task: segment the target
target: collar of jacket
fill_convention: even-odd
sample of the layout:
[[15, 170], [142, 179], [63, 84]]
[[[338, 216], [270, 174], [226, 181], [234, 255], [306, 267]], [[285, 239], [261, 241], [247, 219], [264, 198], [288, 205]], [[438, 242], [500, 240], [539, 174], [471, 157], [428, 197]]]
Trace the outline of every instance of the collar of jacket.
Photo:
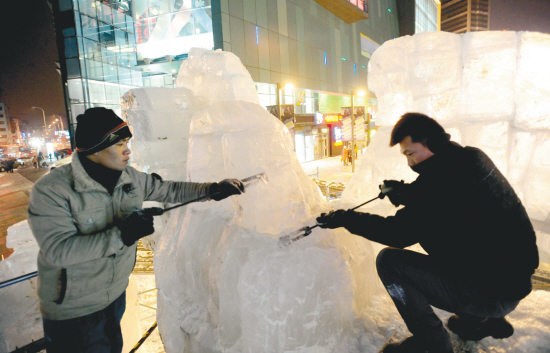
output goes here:
[[[73, 170], [74, 179], [75, 191], [80, 192], [97, 191], [101, 191], [108, 192], [106, 188], [96, 181], [89, 176], [86, 172], [80, 160], [79, 161], [80, 156], [78, 152], [73, 154], [71, 165]], [[124, 170], [121, 175], [115, 187], [115, 191], [119, 187], [123, 185], [132, 183], [130, 176], [126, 170]]]
[[412, 170], [421, 175], [437, 173], [439, 171], [448, 167], [449, 163], [452, 164], [456, 157], [456, 153], [464, 148], [457, 143], [452, 141], [446, 145], [444, 149], [439, 152], [431, 157], [411, 167]]

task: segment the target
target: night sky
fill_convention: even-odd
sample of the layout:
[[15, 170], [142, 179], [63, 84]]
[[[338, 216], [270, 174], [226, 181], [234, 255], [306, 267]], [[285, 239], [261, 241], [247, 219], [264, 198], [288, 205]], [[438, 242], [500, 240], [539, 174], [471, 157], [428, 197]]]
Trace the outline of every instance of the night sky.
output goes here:
[[41, 109], [30, 109], [33, 105], [44, 109], [47, 123], [51, 123], [54, 114], [64, 117], [64, 126], [67, 127], [61, 77], [56, 70], [58, 57], [52, 13], [45, 0], [11, 0], [2, 2], [0, 6], [0, 41], [1, 45], [0, 64], [0, 101], [8, 106], [10, 116], [26, 120], [31, 125], [43, 126], [43, 119]]
[[[53, 120], [52, 115], [61, 115], [64, 119], [64, 126], [67, 127], [61, 76], [57, 73], [55, 63], [58, 59], [52, 13], [46, 0], [7, 0], [0, 3], [0, 102], [7, 104], [11, 116], [26, 120], [32, 125], [43, 126], [42, 111], [30, 108], [35, 105], [44, 109], [48, 125]], [[512, 31], [529, 30], [550, 33], [550, 0], [490, 0], [490, 29], [495, 30], [507, 30]]]

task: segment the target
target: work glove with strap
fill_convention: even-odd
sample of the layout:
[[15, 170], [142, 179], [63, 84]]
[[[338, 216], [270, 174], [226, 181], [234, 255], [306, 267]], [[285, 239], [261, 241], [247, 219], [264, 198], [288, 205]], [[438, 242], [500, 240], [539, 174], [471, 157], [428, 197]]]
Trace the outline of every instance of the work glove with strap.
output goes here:
[[356, 212], [351, 210], [338, 209], [340, 210], [334, 210], [327, 213], [322, 213], [316, 220], [320, 227], [326, 229], [333, 229], [343, 227], [351, 221], [354, 216], [355, 216]]
[[213, 200], [218, 201], [222, 200], [230, 196], [244, 193], [244, 186], [240, 180], [236, 179], [225, 179], [221, 181], [216, 183], [212, 183], [209, 188], [208, 192]]
[[152, 208], [142, 209], [135, 211], [119, 223], [118, 226], [121, 232], [121, 239], [126, 246], [130, 246], [140, 239], [153, 233], [154, 233], [153, 218], [154, 215], [160, 215], [164, 212], [162, 208], [154, 207]]
[[403, 180], [399, 181], [395, 180], [384, 180], [383, 185], [379, 186], [381, 190], [385, 187], [386, 188], [391, 188], [391, 191], [385, 194], [389, 199], [392, 204], [396, 207], [398, 207], [405, 204], [407, 199], [407, 192], [410, 184], [405, 184]]

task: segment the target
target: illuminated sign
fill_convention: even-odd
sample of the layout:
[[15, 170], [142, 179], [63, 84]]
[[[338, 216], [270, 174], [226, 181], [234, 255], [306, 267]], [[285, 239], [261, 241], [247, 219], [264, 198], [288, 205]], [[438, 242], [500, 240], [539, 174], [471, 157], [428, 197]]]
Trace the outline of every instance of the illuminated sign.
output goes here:
[[335, 146], [339, 146], [343, 145], [343, 142], [341, 141], [337, 141], [339, 142], [335, 142], [334, 145]]
[[342, 143], [342, 129], [339, 127], [335, 127], [334, 130], [334, 134], [335, 146], [338, 146], [337, 143], [341, 143], [339, 145], [343, 144]]
[[338, 122], [342, 118], [341, 114], [326, 114], [325, 113], [324, 118], [325, 123], [333, 123]]

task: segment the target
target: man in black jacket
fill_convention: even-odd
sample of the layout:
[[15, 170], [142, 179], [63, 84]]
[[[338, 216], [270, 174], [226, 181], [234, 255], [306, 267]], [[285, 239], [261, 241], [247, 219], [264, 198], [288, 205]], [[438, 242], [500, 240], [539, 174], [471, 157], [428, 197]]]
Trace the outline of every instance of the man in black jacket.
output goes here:
[[[387, 195], [394, 206], [404, 205], [394, 216], [384, 217], [367, 213], [339, 210], [321, 215], [317, 220], [323, 228], [345, 227], [350, 232], [389, 246], [380, 252], [377, 258], [377, 270], [384, 285], [413, 336], [401, 342], [386, 345], [381, 352], [430, 352], [453, 353], [449, 335], [431, 305], [456, 314], [449, 319], [447, 327], [465, 340], [479, 340], [485, 337], [506, 338], [513, 334], [513, 328], [505, 318], [532, 289], [531, 277], [539, 262], [535, 233], [524, 207], [507, 180], [483, 151], [473, 147], [463, 147], [450, 141], [450, 137], [436, 121], [422, 114], [406, 113], [397, 123], [392, 132], [390, 146], [399, 145], [410, 167], [420, 175], [410, 184], [393, 180], [385, 181], [385, 185], [394, 189]], [[421, 244], [427, 255], [402, 249], [417, 243]]]

